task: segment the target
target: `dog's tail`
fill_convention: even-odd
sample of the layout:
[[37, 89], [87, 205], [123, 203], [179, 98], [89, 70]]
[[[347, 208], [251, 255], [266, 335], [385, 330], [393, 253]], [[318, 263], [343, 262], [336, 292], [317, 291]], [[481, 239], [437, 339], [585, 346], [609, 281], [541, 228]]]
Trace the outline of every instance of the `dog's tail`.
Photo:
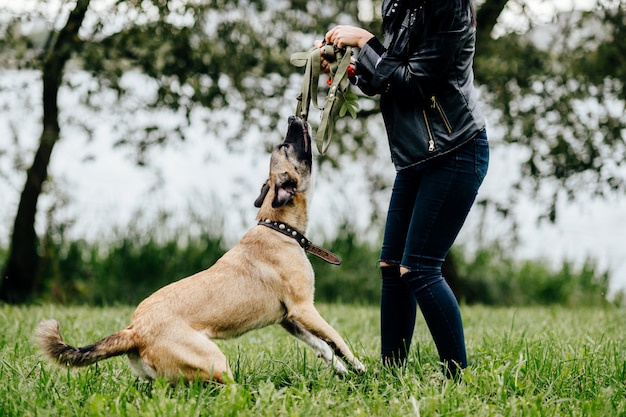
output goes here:
[[83, 347], [75, 348], [65, 343], [60, 333], [60, 325], [58, 321], [53, 319], [50, 319], [40, 322], [36, 329], [36, 340], [42, 352], [52, 360], [60, 364], [75, 367], [86, 366], [107, 358], [128, 353], [136, 349], [136, 342], [133, 334], [131, 330], [125, 329], [108, 336], [93, 344]]

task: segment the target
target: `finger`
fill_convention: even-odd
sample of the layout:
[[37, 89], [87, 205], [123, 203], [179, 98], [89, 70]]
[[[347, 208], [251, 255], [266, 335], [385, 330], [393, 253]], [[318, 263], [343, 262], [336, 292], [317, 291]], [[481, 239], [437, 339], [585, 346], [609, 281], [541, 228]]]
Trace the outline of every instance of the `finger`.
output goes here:
[[324, 40], [326, 41], [326, 43], [330, 43], [331, 36], [332, 30], [331, 30], [329, 31], [325, 34]]
[[325, 38], [327, 43], [333, 44], [334, 41], [337, 35], [338, 27], [338, 25], [327, 32]]

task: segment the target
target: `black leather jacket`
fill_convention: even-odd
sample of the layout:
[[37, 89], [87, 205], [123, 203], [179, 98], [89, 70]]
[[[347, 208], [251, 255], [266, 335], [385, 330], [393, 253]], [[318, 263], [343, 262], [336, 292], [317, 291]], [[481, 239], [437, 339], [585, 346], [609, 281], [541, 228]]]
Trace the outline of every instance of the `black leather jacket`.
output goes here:
[[381, 94], [380, 105], [386, 128], [393, 162], [397, 170], [418, 164], [453, 150], [474, 137], [485, 128], [485, 120], [477, 105], [477, 94], [474, 87], [473, 63], [476, 35], [468, 0], [429, 0], [408, 2], [413, 8], [402, 7], [402, 0], [383, 0], [383, 15], [387, 22], [395, 20], [396, 24], [388, 24], [383, 44], [376, 38], [371, 39], [360, 51], [356, 60], [356, 77], [352, 80], [366, 95]]

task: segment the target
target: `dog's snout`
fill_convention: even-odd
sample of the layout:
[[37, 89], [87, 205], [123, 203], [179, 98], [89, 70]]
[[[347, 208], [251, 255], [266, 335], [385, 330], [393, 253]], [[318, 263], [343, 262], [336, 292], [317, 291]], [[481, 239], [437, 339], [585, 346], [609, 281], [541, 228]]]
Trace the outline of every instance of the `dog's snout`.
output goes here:
[[292, 115], [288, 119], [288, 127], [286, 135], [282, 144], [289, 144], [293, 145], [294, 152], [297, 154], [299, 159], [303, 161], [310, 160], [312, 155], [311, 152], [310, 135], [309, 137], [308, 123], [297, 116]]
[[299, 117], [292, 115], [288, 117], [288, 128], [298, 128], [299, 126], [303, 126], [305, 123]]
[[290, 116], [289, 119], [287, 134], [285, 140], [291, 142], [304, 139], [303, 136], [308, 136], [308, 131], [306, 128], [306, 122], [304, 122], [299, 118], [295, 116]]

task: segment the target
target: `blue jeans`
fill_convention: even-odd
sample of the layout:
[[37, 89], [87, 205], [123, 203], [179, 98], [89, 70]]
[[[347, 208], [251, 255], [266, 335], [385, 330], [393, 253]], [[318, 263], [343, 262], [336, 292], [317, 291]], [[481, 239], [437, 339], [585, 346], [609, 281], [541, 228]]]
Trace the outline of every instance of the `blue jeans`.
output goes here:
[[[477, 137], [452, 152], [425, 164], [404, 169], [397, 172], [388, 212], [380, 260], [391, 267], [382, 266], [381, 319], [382, 358], [385, 363], [404, 363], [409, 350], [413, 333], [417, 304], [421, 310], [435, 343], [446, 375], [454, 377], [459, 369], [467, 366], [467, 359], [462, 321], [459, 306], [455, 297], [441, 273], [441, 267], [448, 252], [456, 238], [475, 200], [479, 188], [487, 172], [489, 156], [489, 148], [486, 134], [483, 130]], [[399, 270], [400, 265], [410, 270], [401, 276]]]

